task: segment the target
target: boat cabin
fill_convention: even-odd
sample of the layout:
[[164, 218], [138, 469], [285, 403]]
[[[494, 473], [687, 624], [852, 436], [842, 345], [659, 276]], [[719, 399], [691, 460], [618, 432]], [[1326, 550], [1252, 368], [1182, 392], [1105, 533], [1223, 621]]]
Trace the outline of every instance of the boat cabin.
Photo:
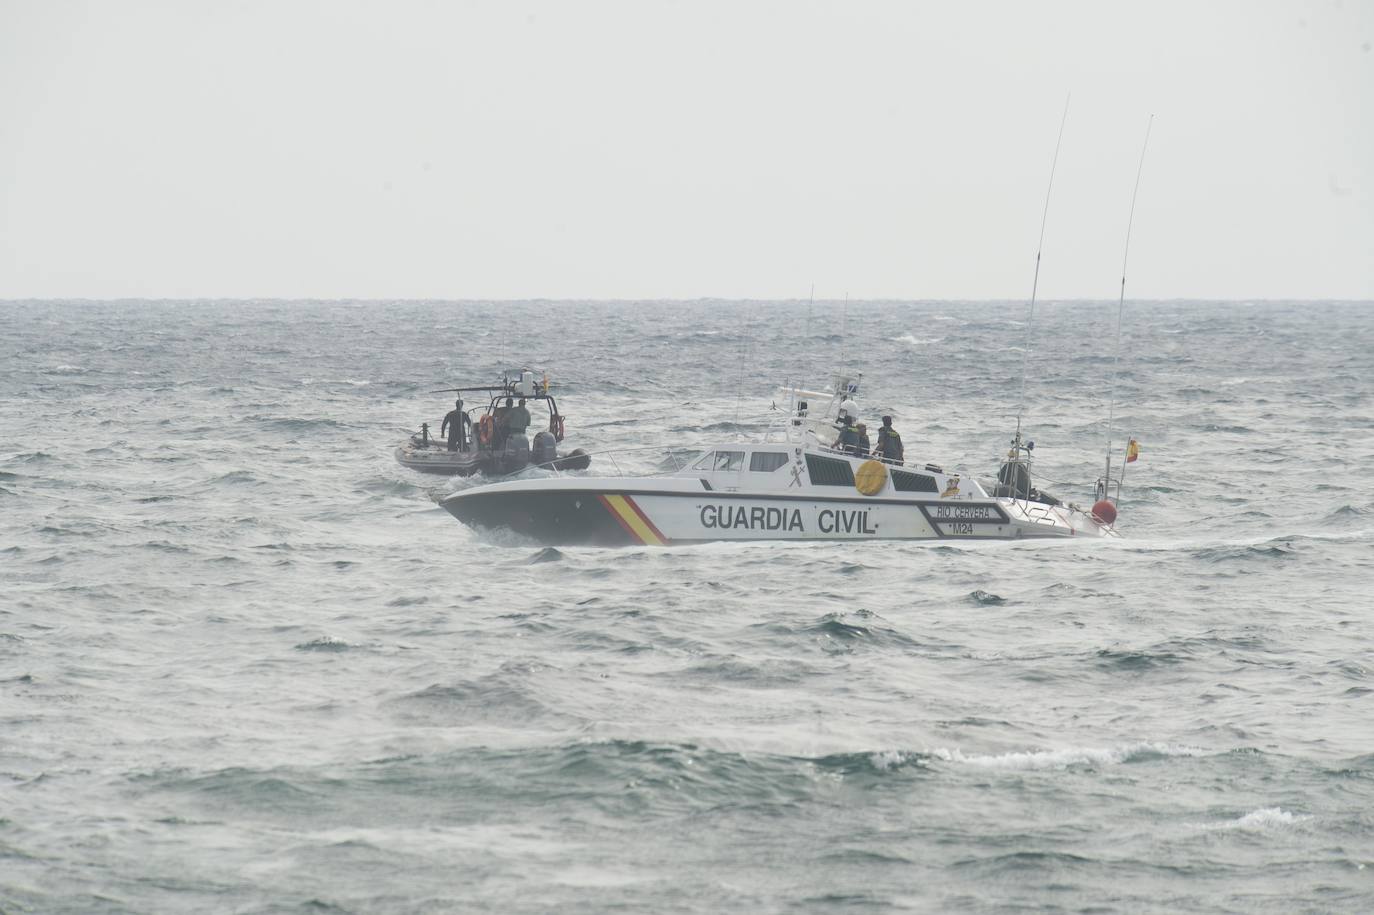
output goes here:
[[885, 495], [909, 498], [913, 496], [985, 498], [987, 494], [976, 481], [949, 474], [935, 465], [912, 466], [846, 453], [829, 447], [774, 444], [747, 445], [732, 443], [717, 446], [702, 453], [675, 475], [699, 479], [706, 489], [718, 491], [806, 489], [812, 487], [855, 489], [869, 496]]

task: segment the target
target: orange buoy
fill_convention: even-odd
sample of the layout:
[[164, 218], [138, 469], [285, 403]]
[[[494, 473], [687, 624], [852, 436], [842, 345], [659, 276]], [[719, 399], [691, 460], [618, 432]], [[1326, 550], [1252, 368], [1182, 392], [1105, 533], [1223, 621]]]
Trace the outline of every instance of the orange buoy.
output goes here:
[[1111, 525], [1116, 521], [1118, 513], [1115, 505], [1109, 499], [1101, 499], [1092, 506], [1091, 513], [1095, 520], [1102, 524]]
[[855, 474], [855, 485], [857, 490], [865, 496], [874, 496], [884, 488], [887, 478], [887, 471], [884, 464], [876, 460], [867, 460], [860, 466]]

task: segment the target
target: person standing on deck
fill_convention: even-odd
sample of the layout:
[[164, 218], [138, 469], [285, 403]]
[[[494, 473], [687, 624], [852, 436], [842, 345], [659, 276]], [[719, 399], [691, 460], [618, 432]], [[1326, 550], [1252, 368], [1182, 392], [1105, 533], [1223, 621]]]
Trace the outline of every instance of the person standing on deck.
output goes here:
[[467, 444], [466, 427], [471, 421], [463, 409], [463, 401], [460, 399], [455, 402], [455, 409], [445, 415], [441, 428], [441, 436], [447, 434], [447, 447], [449, 451], [467, 451]]
[[839, 420], [840, 428], [839, 435], [831, 446], [836, 450], [847, 453], [855, 453], [859, 444], [859, 434], [854, 419], [847, 414], [843, 414]]
[[904, 457], [904, 450], [901, 437], [892, 426], [892, 416], [885, 414], [882, 418], [882, 425], [877, 434], [878, 442], [875, 451], [876, 456], [885, 461], [898, 464], [902, 464]]
[[505, 423], [507, 434], [515, 433], [524, 434], [529, 426], [532, 419], [526, 405], [525, 399], [521, 398], [516, 406], [510, 408], [508, 399], [508, 408], [505, 419]]

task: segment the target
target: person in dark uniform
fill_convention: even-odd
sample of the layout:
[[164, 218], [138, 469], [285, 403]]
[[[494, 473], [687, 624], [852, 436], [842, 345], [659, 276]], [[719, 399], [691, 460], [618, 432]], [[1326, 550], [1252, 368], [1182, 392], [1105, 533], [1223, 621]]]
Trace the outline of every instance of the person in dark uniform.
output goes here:
[[508, 433], [517, 433], [524, 434], [531, 423], [531, 416], [527, 408], [525, 399], [521, 398], [516, 406], [510, 407], [509, 397], [507, 403], [509, 409], [506, 415], [505, 424]]
[[867, 431], [866, 423], [858, 423], [856, 427], [857, 431], [857, 441], [855, 453], [859, 456], [866, 457], [870, 454], [871, 448], [871, 443]]
[[514, 401], [512, 397], [507, 397], [504, 404], [497, 407], [494, 412], [494, 433], [493, 450], [500, 450], [503, 446], [508, 433], [508, 418], [514, 407]]
[[859, 435], [857, 426], [853, 418], [846, 413], [842, 413], [839, 420], [840, 426], [840, 432], [832, 447], [838, 450], [848, 453], [855, 453], [859, 443]]
[[901, 437], [892, 426], [892, 417], [885, 414], [882, 418], [882, 426], [878, 431], [878, 441], [875, 454], [884, 461], [900, 464], [904, 458], [904, 450]]
[[460, 399], [455, 402], [455, 409], [446, 414], [441, 427], [441, 436], [447, 434], [447, 447], [449, 451], [464, 451], [468, 450], [466, 426], [470, 424], [471, 420], [463, 409], [463, 401]]

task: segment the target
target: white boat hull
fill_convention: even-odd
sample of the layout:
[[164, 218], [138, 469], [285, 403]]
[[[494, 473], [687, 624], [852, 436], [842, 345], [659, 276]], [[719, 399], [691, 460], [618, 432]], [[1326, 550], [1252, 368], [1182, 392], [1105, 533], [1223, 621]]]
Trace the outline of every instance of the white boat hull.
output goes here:
[[992, 540], [1115, 536], [1114, 532], [1080, 510], [1009, 499], [871, 498], [848, 494], [826, 497], [814, 493], [791, 495], [775, 492], [723, 492], [705, 489], [697, 479], [656, 480], [664, 488], [639, 488], [622, 479], [522, 482], [491, 485], [461, 492], [442, 501], [443, 507], [464, 523], [477, 528], [508, 529], [550, 545], [653, 546], [721, 541]]

